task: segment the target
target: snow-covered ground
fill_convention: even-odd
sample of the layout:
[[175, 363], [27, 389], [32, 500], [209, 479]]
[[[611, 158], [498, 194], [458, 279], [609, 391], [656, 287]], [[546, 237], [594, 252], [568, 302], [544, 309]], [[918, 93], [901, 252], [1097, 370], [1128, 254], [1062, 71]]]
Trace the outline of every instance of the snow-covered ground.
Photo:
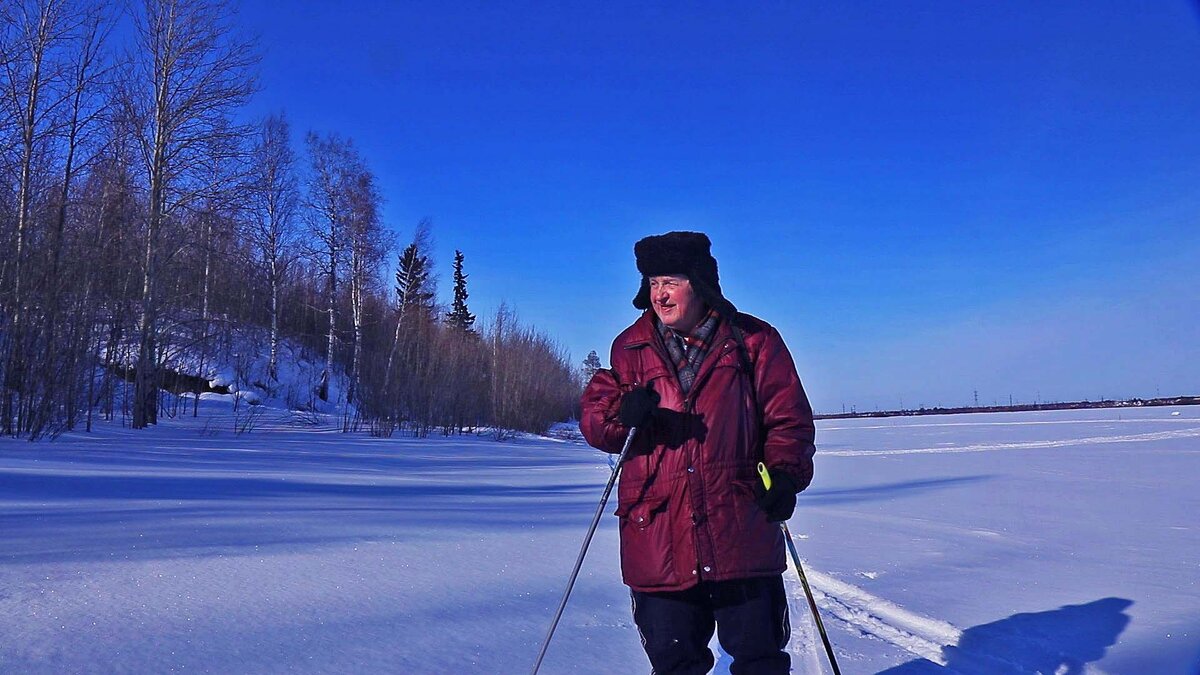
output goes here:
[[[493, 441], [487, 437], [415, 439], [345, 435], [280, 409], [269, 409], [252, 434], [235, 435], [227, 403], [214, 399], [203, 404], [200, 419], [175, 419], [142, 433], [105, 425], [93, 435], [70, 434], [51, 444], [0, 440], [0, 673], [147, 672], [294, 672], [521, 673], [530, 669], [610, 470], [606, 457], [569, 438]], [[1200, 407], [1183, 407], [829, 421], [820, 423], [817, 477], [790, 523], [844, 673], [1200, 673]], [[648, 673], [617, 566], [615, 519], [606, 515], [541, 672], [546, 673]], [[828, 672], [798, 581], [790, 574], [795, 672]]]

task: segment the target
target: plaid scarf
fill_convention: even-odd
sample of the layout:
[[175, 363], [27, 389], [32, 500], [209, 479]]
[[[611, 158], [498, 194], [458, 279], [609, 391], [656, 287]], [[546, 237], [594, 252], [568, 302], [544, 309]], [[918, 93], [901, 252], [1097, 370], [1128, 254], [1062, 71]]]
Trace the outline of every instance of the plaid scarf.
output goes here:
[[657, 322], [659, 333], [674, 368], [683, 393], [687, 395], [695, 380], [701, 365], [711, 348], [719, 321], [719, 316], [715, 309], [710, 311], [689, 334], [683, 334], [668, 327], [661, 322]]

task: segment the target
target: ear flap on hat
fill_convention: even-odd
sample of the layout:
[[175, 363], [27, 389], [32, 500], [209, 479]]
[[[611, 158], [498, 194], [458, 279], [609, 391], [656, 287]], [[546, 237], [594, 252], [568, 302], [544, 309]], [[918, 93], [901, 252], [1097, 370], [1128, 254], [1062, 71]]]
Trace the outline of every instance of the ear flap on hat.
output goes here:
[[731, 320], [737, 315], [736, 307], [722, 295], [718, 287], [714, 288], [701, 274], [689, 278], [691, 284], [699, 296], [724, 319]]
[[651, 305], [649, 286], [647, 278], [643, 276], [639, 290], [633, 300], [633, 305], [636, 309], [643, 310], [649, 309]]

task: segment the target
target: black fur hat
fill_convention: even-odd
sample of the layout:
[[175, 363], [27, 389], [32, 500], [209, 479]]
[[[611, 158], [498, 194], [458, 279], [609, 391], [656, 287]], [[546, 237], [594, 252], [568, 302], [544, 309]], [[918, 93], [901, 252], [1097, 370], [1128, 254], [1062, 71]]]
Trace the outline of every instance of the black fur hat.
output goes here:
[[637, 268], [642, 275], [641, 286], [632, 304], [638, 309], [645, 310], [651, 307], [648, 277], [673, 274], [685, 275], [704, 301], [724, 316], [731, 317], [737, 312], [734, 306], [723, 296], [720, 288], [717, 262], [711, 254], [711, 242], [704, 233], [678, 231], [643, 238], [634, 245]]

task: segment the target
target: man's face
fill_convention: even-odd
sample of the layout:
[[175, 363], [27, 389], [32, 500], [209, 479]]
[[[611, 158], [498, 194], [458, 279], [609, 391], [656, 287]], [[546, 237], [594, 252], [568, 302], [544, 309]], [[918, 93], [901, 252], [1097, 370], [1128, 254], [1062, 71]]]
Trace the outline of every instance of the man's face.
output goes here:
[[706, 307], [685, 275], [663, 275], [648, 278], [652, 307], [659, 320], [671, 329], [681, 332], [689, 332], [698, 324], [705, 314]]

